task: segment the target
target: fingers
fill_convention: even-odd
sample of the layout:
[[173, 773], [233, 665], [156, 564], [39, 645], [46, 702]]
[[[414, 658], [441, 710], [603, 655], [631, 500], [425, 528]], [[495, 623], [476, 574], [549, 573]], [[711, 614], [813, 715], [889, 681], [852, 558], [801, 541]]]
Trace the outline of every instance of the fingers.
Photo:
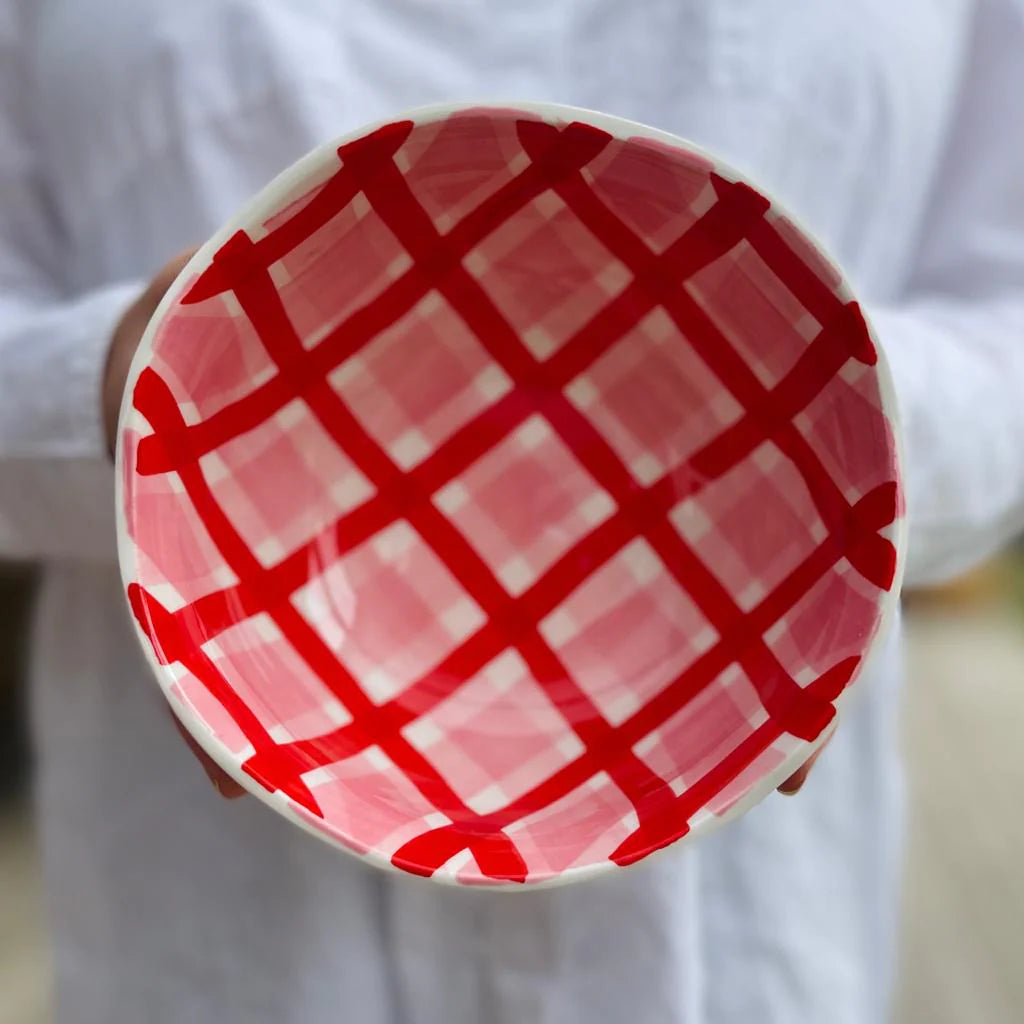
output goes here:
[[198, 761], [214, 787], [220, 795], [226, 799], [232, 800], [246, 795], [246, 790], [212, 760], [188, 732], [175, 715], [171, 711], [171, 717], [180, 734]]
[[159, 301], [174, 282], [178, 275], [197, 250], [197, 247], [192, 247], [179, 253], [166, 264], [154, 277], [147, 291], [151, 297], [153, 308], [157, 305]]
[[829, 736], [827, 740], [818, 748], [804, 764], [777, 788], [778, 793], [788, 796], [795, 795], [802, 788], [815, 764], [833, 738]]

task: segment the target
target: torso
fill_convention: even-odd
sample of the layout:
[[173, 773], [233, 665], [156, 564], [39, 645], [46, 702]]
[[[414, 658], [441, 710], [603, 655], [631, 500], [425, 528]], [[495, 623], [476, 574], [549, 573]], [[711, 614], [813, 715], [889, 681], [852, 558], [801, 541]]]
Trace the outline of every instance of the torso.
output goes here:
[[78, 288], [149, 270], [182, 245], [201, 240], [250, 193], [312, 145], [408, 107], [455, 98], [549, 99], [624, 115], [691, 138], [756, 177], [824, 240], [870, 294], [896, 288], [918, 225], [957, 84], [970, 0], [825, 4], [812, 0], [769, 6], [745, 0], [649, 0], [629, 5], [610, 0], [486, 4], [469, 0], [357, 0], [292, 3], [288, 0], [114, 0], [90, 6], [88, 21], [76, 0], [45, 0], [35, 8], [33, 76], [46, 177], [69, 241], [69, 286]]

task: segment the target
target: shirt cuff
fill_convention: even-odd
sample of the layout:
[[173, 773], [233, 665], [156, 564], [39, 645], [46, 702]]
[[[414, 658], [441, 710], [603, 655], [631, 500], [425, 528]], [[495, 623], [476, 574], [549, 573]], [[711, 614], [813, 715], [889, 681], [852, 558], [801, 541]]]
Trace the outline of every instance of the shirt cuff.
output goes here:
[[107, 456], [107, 446], [102, 414], [101, 387], [112, 335], [122, 315], [143, 290], [144, 282], [124, 282], [91, 291], [81, 298], [41, 312], [25, 325], [21, 359], [14, 359], [13, 383], [19, 390], [18, 421], [4, 423], [4, 448], [9, 455], [32, 459], [78, 459]]

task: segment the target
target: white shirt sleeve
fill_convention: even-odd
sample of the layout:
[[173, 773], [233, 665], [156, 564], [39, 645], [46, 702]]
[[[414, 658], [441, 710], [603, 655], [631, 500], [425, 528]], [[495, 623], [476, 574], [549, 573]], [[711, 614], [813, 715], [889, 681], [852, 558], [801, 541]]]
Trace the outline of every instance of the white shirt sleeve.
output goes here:
[[32, 151], [29, 112], [21, 65], [17, 4], [0, 3], [0, 557], [63, 557], [111, 558], [113, 551], [113, 471], [107, 460], [100, 413], [100, 380], [111, 332], [122, 312], [141, 289], [140, 282], [125, 282], [70, 299], [64, 294], [59, 272], [60, 234], [50, 214]]
[[1024, 121], [1019, 106], [1024, 90], [1024, 5], [1017, 0], [980, 0], [957, 111], [904, 303], [869, 311], [892, 369], [904, 426], [909, 529], [908, 583], [935, 583], [965, 570], [1024, 529]]

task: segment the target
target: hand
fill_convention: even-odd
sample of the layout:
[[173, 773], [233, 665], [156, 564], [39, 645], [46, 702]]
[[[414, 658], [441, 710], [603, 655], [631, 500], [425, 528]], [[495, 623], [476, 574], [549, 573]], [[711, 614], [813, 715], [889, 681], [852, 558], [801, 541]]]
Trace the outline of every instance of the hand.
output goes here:
[[[113, 455], [116, 442], [118, 416], [131, 362], [143, 334], [159, 303], [195, 250], [188, 250], [175, 257], [160, 270], [136, 301], [128, 308], [115, 328], [108, 351], [102, 385], [102, 413], [108, 450]], [[243, 795], [247, 792], [225, 772], [204, 752], [172, 713], [172, 718], [179, 731], [219, 793], [230, 800]]]
[[801, 767], [780, 785], [777, 791], [783, 795], [792, 796], [799, 792], [805, 783], [812, 769], [832, 738], [830, 735], [826, 740]]

